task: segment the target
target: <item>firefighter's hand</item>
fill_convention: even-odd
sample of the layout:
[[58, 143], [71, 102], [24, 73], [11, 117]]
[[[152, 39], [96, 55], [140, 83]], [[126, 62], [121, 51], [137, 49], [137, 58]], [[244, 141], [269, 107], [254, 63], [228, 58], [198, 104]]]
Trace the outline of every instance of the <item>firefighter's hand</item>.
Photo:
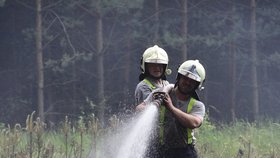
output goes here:
[[169, 94], [167, 93], [165, 93], [164, 101], [164, 105], [165, 105], [167, 109], [170, 109], [174, 107], [174, 106]]
[[159, 100], [154, 100], [153, 99], [152, 104], [158, 107], [158, 109], [161, 105], [163, 103]]
[[164, 87], [163, 88], [163, 92], [170, 93], [170, 91], [174, 88], [174, 84], [169, 84]]
[[154, 99], [153, 98], [154, 93], [155, 93], [159, 92], [163, 90], [163, 88], [158, 88], [154, 90], [153, 90], [144, 101], [145, 104], [147, 105], [153, 102]]
[[140, 103], [140, 104], [136, 106], [136, 111], [138, 112], [143, 111], [146, 107], [146, 106], [145, 102], [144, 102]]

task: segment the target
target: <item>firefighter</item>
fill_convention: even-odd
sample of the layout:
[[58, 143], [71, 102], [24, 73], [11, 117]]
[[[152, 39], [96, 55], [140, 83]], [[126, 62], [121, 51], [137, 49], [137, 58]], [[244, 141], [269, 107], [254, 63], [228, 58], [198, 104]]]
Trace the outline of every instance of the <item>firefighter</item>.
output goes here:
[[200, 127], [203, 121], [205, 113], [205, 108], [204, 103], [200, 101], [196, 91], [203, 89], [202, 85], [205, 79], [205, 69], [198, 60], [186, 60], [178, 69], [178, 73], [176, 78], [176, 82], [174, 87], [167, 91], [163, 91], [164, 95], [162, 101], [158, 100], [151, 100], [152, 96], [159, 92], [154, 92], [150, 94], [144, 102], [153, 102], [159, 106], [161, 110], [160, 115], [160, 124], [161, 128], [159, 133], [160, 141], [162, 148], [160, 149], [162, 154], [163, 155], [159, 157], [170, 158], [198, 158], [197, 152], [195, 148], [195, 141], [194, 130]]
[[[139, 76], [139, 81], [140, 81], [137, 85], [135, 92], [136, 111], [141, 111], [146, 108], [148, 104], [144, 101], [149, 95], [153, 90], [167, 86], [169, 83], [166, 79], [166, 75], [167, 75], [171, 74], [171, 70], [167, 68], [168, 64], [169, 61], [168, 56], [165, 50], [156, 45], [152, 46], [154, 47], [150, 47], [145, 50], [142, 56], [141, 61], [141, 73]], [[146, 151], [145, 156], [147, 158], [152, 158], [157, 157], [158, 153], [158, 143], [156, 137], [148, 147], [148, 151]]]
[[171, 70], [167, 68], [169, 60], [168, 56], [165, 50], [156, 45], [152, 46], [154, 47], [150, 47], [145, 50], [142, 56], [141, 61], [141, 73], [139, 76], [139, 82], [136, 87], [135, 94], [135, 100], [136, 104], [134, 105], [140, 105], [135, 109], [143, 109], [145, 105], [146, 104], [141, 104], [154, 89], [158, 88], [163, 87], [169, 84], [169, 83], [166, 79], [166, 75], [167, 75], [171, 74]]

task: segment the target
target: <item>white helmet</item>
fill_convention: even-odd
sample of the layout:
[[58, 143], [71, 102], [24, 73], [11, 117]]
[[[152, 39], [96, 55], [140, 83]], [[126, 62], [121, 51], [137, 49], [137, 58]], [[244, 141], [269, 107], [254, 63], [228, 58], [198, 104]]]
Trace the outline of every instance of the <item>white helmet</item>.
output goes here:
[[152, 46], [154, 47], [150, 47], [144, 51], [141, 61], [141, 67], [142, 73], [145, 73], [145, 63], [152, 63], [161, 64], [165, 64], [166, 66], [165, 70], [164, 70], [167, 75], [171, 74], [171, 70], [166, 68], [168, 67], [167, 66], [169, 61], [168, 56], [165, 50], [156, 45]]
[[200, 90], [203, 89], [202, 85], [205, 79], [206, 75], [205, 69], [204, 68], [199, 61], [200, 60], [187, 60], [183, 64], [182, 63], [178, 69], [178, 73], [182, 75], [192, 79], [200, 83], [198, 87]]

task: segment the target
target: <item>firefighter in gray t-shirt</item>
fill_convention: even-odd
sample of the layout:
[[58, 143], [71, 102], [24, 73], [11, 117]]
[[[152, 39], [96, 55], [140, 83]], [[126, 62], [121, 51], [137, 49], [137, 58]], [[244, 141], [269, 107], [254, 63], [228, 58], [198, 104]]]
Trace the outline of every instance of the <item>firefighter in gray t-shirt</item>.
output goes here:
[[[146, 106], [147, 105], [143, 102], [151, 92], [155, 89], [159, 88], [164, 87], [169, 84], [167, 80], [165, 75], [169, 75], [172, 71], [169, 69], [167, 69], [168, 63], [169, 61], [168, 56], [165, 50], [156, 45], [154, 46], [149, 48], [144, 51], [141, 61], [141, 73], [139, 77], [139, 81], [140, 81], [137, 86], [135, 92], [135, 108], [138, 112], [139, 111], [143, 110]], [[153, 142], [149, 145], [148, 150], [145, 155], [146, 158], [155, 158], [157, 154], [158, 150], [157, 141], [151, 141]]]
[[[160, 109], [160, 117], [159, 123], [160, 125], [159, 140], [161, 144], [161, 151], [162, 157], [167, 158], [198, 158], [197, 153], [195, 147], [194, 148], [195, 142], [194, 129], [199, 128], [203, 121], [205, 113], [205, 107], [203, 103], [199, 99], [196, 92], [196, 89], [202, 89], [202, 84], [205, 79], [205, 71], [204, 67], [200, 64], [198, 60], [187, 60], [179, 67], [175, 85], [172, 89], [165, 90], [167, 86], [161, 91], [155, 91], [150, 94], [144, 102], [152, 102], [157, 105]], [[152, 96], [162, 96], [160, 97], [150, 97]]]
[[[157, 88], [163, 87], [169, 84], [166, 78], [165, 74], [170, 74], [172, 70], [168, 69], [167, 70], [168, 63], [169, 61], [168, 56], [165, 50], [156, 45], [154, 46], [149, 48], [144, 51], [141, 61], [141, 73], [139, 77], [139, 81], [140, 81], [137, 86], [135, 92], [135, 104], [136, 106], [143, 102], [152, 91], [153, 90]], [[141, 108], [141, 106], [138, 107]]]

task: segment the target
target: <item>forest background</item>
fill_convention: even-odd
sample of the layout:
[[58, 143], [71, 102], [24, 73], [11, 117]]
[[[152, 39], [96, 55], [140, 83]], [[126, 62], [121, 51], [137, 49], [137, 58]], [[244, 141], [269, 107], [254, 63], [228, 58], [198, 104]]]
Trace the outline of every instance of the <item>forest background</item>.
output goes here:
[[58, 123], [67, 116], [72, 119], [77, 119], [81, 116], [96, 115], [104, 124], [113, 114], [122, 117], [130, 114], [134, 106], [134, 92], [140, 72], [140, 62], [141, 56], [145, 49], [156, 44], [165, 49], [169, 55], [170, 61], [168, 67], [174, 72], [166, 78], [174, 84], [179, 64], [188, 59], [199, 59], [206, 69], [206, 81], [204, 85], [205, 89], [200, 94], [201, 100], [205, 103], [209, 118], [214, 121], [229, 122], [238, 119], [254, 121], [264, 118], [279, 119], [280, 103], [279, 79], [280, 45], [280, 1], [275, 0], [133, 0], [34, 0], [0, 0], [0, 122], [12, 124], [24, 122], [27, 115], [34, 111], [44, 121], [50, 123]]

